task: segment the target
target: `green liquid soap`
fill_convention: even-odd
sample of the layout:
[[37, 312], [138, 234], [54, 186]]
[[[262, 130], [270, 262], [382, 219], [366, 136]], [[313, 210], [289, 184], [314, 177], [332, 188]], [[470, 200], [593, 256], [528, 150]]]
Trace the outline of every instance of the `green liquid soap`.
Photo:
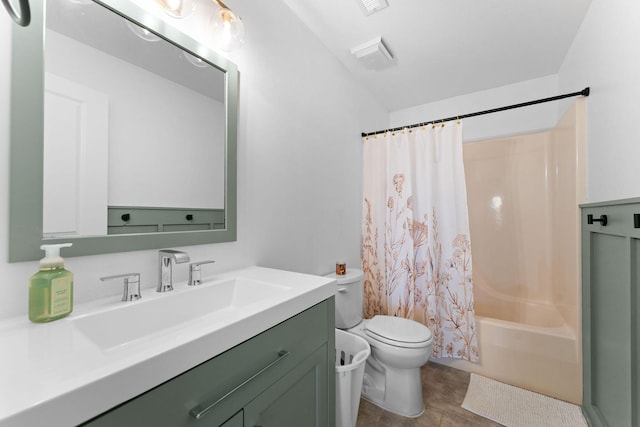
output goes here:
[[71, 243], [61, 244], [42, 245], [41, 248], [47, 252], [46, 257], [40, 260], [40, 270], [29, 279], [29, 318], [32, 322], [41, 323], [53, 321], [69, 315], [73, 309], [73, 274], [69, 271], [64, 269], [64, 260], [59, 257], [59, 248], [70, 247]]
[[29, 319], [33, 322], [40, 323], [47, 322], [59, 319], [68, 315], [72, 312], [73, 306], [73, 274], [65, 269], [61, 268], [41, 270], [31, 277], [29, 287]]

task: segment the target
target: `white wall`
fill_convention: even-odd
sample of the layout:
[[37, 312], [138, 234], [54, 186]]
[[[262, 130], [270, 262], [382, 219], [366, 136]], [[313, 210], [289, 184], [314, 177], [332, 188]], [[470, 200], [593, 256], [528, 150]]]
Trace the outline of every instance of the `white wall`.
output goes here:
[[[279, 0], [265, 2], [226, 2], [243, 17], [248, 39], [243, 49], [229, 56], [240, 68], [240, 91], [238, 173], [238, 242], [184, 248], [193, 260], [216, 259], [216, 264], [204, 267], [204, 274], [255, 264], [317, 274], [333, 271], [335, 260], [344, 259], [351, 266], [359, 266], [360, 250], [361, 178], [361, 141], [358, 134], [364, 129], [377, 129], [387, 125], [388, 115], [378, 103], [354, 81], [343, 67]], [[140, 251], [121, 254], [68, 258], [66, 265], [75, 275], [76, 302], [83, 302], [102, 295], [113, 295], [115, 302], [122, 290], [116, 282], [99, 282], [98, 276], [134, 271], [142, 272], [142, 284], [148, 293], [155, 286], [157, 251]], [[0, 170], [0, 223], [7, 225], [8, 183], [10, 59], [10, 20], [4, 11], [0, 16]], [[37, 270], [37, 262], [8, 264], [6, 231], [0, 234], [0, 281], [3, 287], [0, 302], [0, 318], [14, 315], [27, 316], [27, 278]], [[181, 265], [173, 270], [178, 281], [186, 281], [186, 269]]]
[[[487, 110], [557, 95], [558, 80], [556, 75], [544, 77], [468, 94], [392, 112], [390, 116], [390, 127], [397, 127], [417, 123]], [[465, 142], [534, 132], [549, 129], [555, 126], [558, 115], [558, 103], [546, 103], [523, 108], [463, 119], [464, 131], [463, 137]], [[573, 92], [583, 88], [569, 90]]]
[[587, 104], [587, 199], [592, 202], [640, 196], [640, 168], [638, 164], [640, 157], [640, 139], [637, 128], [640, 117], [640, 56], [637, 51], [640, 44], [640, 26], [637, 21], [640, 14], [640, 3], [636, 0], [594, 0], [559, 72], [560, 92], [572, 87], [591, 86], [591, 92]]

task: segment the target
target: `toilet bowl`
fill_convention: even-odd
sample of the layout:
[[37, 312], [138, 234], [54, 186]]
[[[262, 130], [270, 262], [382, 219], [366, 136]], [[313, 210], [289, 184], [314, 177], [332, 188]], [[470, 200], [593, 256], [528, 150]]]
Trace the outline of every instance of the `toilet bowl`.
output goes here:
[[337, 282], [336, 301], [336, 327], [365, 338], [371, 347], [371, 354], [366, 362], [362, 391], [362, 397], [384, 409], [406, 417], [419, 417], [424, 411], [420, 367], [426, 363], [431, 355], [433, 346], [433, 338], [430, 330], [425, 326], [412, 320], [391, 316], [377, 315], [370, 319], [363, 319], [362, 311], [363, 305], [363, 274], [360, 270], [348, 269], [347, 274], [340, 276], [333, 274], [326, 275], [335, 278]]

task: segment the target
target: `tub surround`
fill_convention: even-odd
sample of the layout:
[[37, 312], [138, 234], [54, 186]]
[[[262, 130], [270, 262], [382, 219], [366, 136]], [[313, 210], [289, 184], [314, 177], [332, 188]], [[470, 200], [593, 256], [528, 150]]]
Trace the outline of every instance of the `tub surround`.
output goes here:
[[116, 309], [122, 304], [136, 304], [195, 291], [179, 285], [173, 293], [161, 294], [147, 292], [139, 302], [121, 303], [117, 296], [77, 306], [69, 317], [47, 324], [31, 324], [25, 315], [0, 322], [0, 340], [11, 352], [0, 352], [0, 381], [3, 385], [0, 396], [0, 425], [15, 426], [38, 425], [44, 420], [56, 425], [76, 425], [150, 389], [264, 331], [316, 304], [333, 296], [335, 282], [329, 278], [258, 267], [250, 267], [210, 277], [206, 280], [216, 282], [237, 277], [274, 283], [288, 287], [288, 291], [276, 298], [268, 298], [251, 305], [234, 315], [205, 316], [167, 328], [161, 332], [115, 346], [101, 347], [93, 340], [74, 326], [73, 320], [96, 312]]
[[464, 159], [467, 182], [473, 263], [474, 301], [476, 313], [482, 316], [518, 322], [515, 316], [524, 315], [519, 304], [547, 306], [553, 311], [552, 317], [568, 325], [576, 336], [580, 330], [578, 315], [580, 289], [579, 272], [579, 221], [578, 204], [584, 200], [584, 157], [585, 99], [579, 99], [554, 128], [549, 131], [464, 144]]
[[576, 404], [582, 404], [580, 315], [579, 205], [584, 198], [585, 105], [583, 99], [578, 99], [554, 128], [549, 131], [464, 144], [473, 262], [474, 302], [480, 358], [479, 364], [439, 359], [439, 362]]

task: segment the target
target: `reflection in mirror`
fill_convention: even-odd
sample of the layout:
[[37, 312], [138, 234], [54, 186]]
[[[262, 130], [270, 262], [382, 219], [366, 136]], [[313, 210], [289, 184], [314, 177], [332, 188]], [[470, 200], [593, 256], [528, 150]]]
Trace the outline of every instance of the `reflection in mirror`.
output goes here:
[[[69, 257], [236, 241], [237, 173], [238, 70], [234, 64], [148, 10], [140, 2], [132, 0], [49, 0], [31, 2], [32, 23], [27, 27], [13, 26], [11, 38], [11, 127], [9, 199], [9, 263], [41, 259], [40, 244], [63, 243], [73, 238], [73, 245], [65, 254]], [[128, 16], [132, 22], [143, 23], [148, 30], [136, 34], [153, 34], [171, 42], [144, 40], [133, 33], [121, 16]], [[210, 67], [195, 67], [176, 46], [203, 59]], [[95, 14], [103, 13], [109, 10], [107, 26], [99, 25]], [[113, 46], [123, 46], [143, 48], [114, 51]], [[160, 58], [154, 50], [162, 44], [164, 54]], [[54, 58], [48, 47], [64, 56]], [[54, 216], [43, 218], [45, 210]], [[89, 18], [90, 25], [79, 24]], [[46, 151], [47, 167], [43, 167]], [[45, 4], [51, 9], [48, 17]]]
[[45, 50], [43, 233], [44, 238], [60, 238], [171, 231], [207, 230], [225, 228], [225, 167], [226, 145], [225, 72], [100, 5], [93, 3], [82, 5], [65, 0], [47, 0]]

